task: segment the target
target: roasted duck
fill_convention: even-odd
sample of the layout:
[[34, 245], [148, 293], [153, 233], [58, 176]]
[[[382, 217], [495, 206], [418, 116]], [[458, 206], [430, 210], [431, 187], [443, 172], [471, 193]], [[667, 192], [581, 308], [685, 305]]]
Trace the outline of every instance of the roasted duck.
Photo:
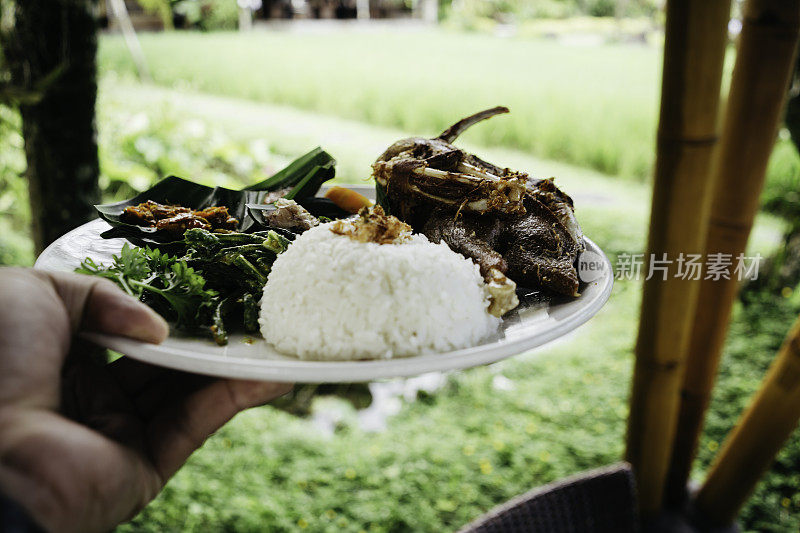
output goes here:
[[[526, 173], [498, 167], [451, 144], [463, 131], [478, 122], [510, 110], [504, 107], [496, 107], [475, 114], [458, 122], [433, 139], [415, 137], [394, 142], [373, 164], [373, 175], [377, 183], [378, 199], [390, 213], [403, 220], [435, 242], [444, 241], [453, 249], [475, 260], [488, 283], [508, 287], [505, 276], [522, 286], [570, 296], [578, 296], [578, 276], [574, 264], [577, 256], [584, 248], [582, 232], [575, 218], [572, 200], [549, 179], [532, 179]], [[507, 300], [500, 308], [514, 307]]]

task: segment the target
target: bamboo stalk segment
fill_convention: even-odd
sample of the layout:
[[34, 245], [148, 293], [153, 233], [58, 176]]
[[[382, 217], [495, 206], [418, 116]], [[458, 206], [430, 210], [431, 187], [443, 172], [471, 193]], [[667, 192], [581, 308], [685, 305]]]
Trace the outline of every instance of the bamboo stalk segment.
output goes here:
[[[670, 0], [667, 4], [666, 33], [656, 167], [647, 258], [664, 255], [673, 260], [681, 254], [702, 253], [710, 203], [710, 162], [717, 135], [717, 115], [730, 9], [730, 0]], [[679, 395], [693, 312], [699, 287], [699, 282], [674, 277], [675, 269], [672, 264], [665, 279], [657, 275], [645, 281], [638, 337], [627, 439], [626, 459], [633, 465], [637, 478], [640, 508], [645, 517], [661, 509], [665, 482], [679, 405]]]
[[[734, 261], [739, 254], [743, 254], [758, 207], [768, 162], [775, 140], [787, 91], [792, 75], [800, 25], [800, 0], [749, 0], [744, 9], [744, 18], [713, 181], [715, 190], [706, 242], [706, 254], [719, 253], [731, 254]], [[667, 498], [673, 504], [683, 500], [705, 414], [715, 379], [731, 311], [738, 287], [738, 277], [731, 275], [730, 280], [702, 280], [695, 313], [683, 385], [680, 412], [668, 481]]]
[[753, 401], [723, 445], [695, 502], [698, 516], [713, 524], [726, 525], [731, 523], [760, 478], [772, 463], [776, 455], [797, 425], [800, 418], [800, 318], [794, 324]]

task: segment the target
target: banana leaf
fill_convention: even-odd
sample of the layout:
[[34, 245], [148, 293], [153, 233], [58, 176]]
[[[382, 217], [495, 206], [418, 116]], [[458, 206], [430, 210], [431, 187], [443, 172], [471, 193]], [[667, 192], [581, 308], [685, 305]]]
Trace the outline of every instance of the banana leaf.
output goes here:
[[301, 182], [311, 181], [313, 184], [317, 184], [315, 189], [313, 186], [301, 190], [294, 189], [292, 198], [300, 197], [313, 196], [317, 193], [321, 184], [334, 176], [336, 160], [329, 154], [317, 146], [316, 148], [301, 156], [269, 178], [247, 187], [242, 190], [261, 191], [271, 191], [288, 187], [295, 187]]
[[134, 206], [149, 200], [164, 204], [179, 205], [193, 209], [201, 209], [212, 206], [224, 206], [228, 208], [229, 213], [239, 221], [237, 231], [246, 232], [254, 227], [255, 221], [247, 215], [246, 204], [256, 200], [265, 193], [258, 191], [239, 191], [217, 187], [209, 187], [170, 175], [149, 189], [130, 199], [114, 203], [95, 206], [99, 216], [112, 225], [112, 229], [102, 234], [103, 238], [124, 237], [139, 245], [161, 244], [175, 241], [174, 233], [124, 222], [121, 217], [126, 207]]
[[239, 221], [236, 231], [249, 232], [265, 229], [261, 223], [249, 215], [246, 204], [262, 204], [269, 191], [291, 188], [287, 196], [301, 203], [310, 203], [322, 184], [335, 176], [335, 159], [318, 147], [294, 161], [270, 178], [240, 190], [204, 186], [175, 176], [166, 177], [149, 189], [128, 200], [94, 206], [100, 216], [113, 227], [101, 235], [105, 238], [124, 237], [138, 246], [157, 245], [163, 249], [171, 243], [177, 246], [181, 241], [175, 241], [174, 234], [153, 228], [134, 225], [124, 222], [121, 216], [126, 207], [134, 206], [149, 200], [164, 204], [179, 205], [193, 209], [201, 209], [212, 206], [226, 206], [231, 215]]

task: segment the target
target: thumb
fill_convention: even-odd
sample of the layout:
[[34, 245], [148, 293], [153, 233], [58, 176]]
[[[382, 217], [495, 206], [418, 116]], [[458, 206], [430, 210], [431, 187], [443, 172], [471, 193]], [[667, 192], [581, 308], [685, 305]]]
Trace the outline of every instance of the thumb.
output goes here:
[[135, 298], [127, 294], [109, 280], [92, 276], [69, 273], [36, 271], [50, 281], [63, 303], [68, 314], [72, 333], [83, 331], [91, 331], [127, 337], [151, 343], [159, 343], [167, 337], [169, 329], [166, 322], [161, 316]]

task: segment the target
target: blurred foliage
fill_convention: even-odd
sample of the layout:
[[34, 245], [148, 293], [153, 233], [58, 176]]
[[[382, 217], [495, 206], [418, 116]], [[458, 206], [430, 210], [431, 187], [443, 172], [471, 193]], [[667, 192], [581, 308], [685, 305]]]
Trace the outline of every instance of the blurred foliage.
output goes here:
[[[721, 363], [717, 384], [714, 391], [698, 453], [698, 463], [702, 470], [708, 468], [742, 412], [750, 402], [790, 327], [800, 311], [800, 285], [781, 291], [748, 291], [748, 305], [737, 307], [731, 325], [724, 357]], [[800, 441], [796, 430], [788, 441], [767, 475], [762, 479], [749, 499], [740, 517], [740, 522], [744, 531], [769, 532], [795, 532], [800, 530]]]
[[11, 74], [4, 51], [4, 44], [10, 37], [13, 31], [14, 25], [14, 4], [9, 0], [0, 0], [0, 102], [7, 102], [9, 99], [5, 94], [11, 81]]
[[[166, 107], [154, 107], [145, 111], [128, 109], [118, 101], [98, 108], [100, 174], [100, 184], [104, 202], [128, 198], [147, 188], [163, 176], [176, 175], [209, 185], [236, 188], [264, 179], [282, 167], [289, 159], [273, 153], [266, 141], [257, 139], [246, 143], [238, 142], [200, 120], [177, 116]], [[23, 176], [26, 164], [18, 114], [7, 107], [0, 107], [0, 212], [0, 265], [30, 265], [33, 261], [33, 251], [29, 235], [30, 215], [26, 180]]]
[[99, 136], [101, 175], [100, 183], [106, 199], [127, 198], [148, 187], [155, 181], [166, 176], [175, 175], [213, 186], [236, 188], [264, 179], [274, 172], [283, 159], [273, 154], [265, 141], [256, 139], [248, 143], [236, 142], [225, 134], [199, 119], [179, 116], [164, 106], [143, 110], [132, 110], [117, 102], [112, 102], [100, 108], [98, 122], [100, 126]]
[[184, 17], [184, 26], [193, 27], [206, 31], [229, 30], [235, 30], [238, 26], [239, 8], [236, 0], [173, 0], [173, 9], [176, 14]]
[[0, 265], [24, 265], [31, 264], [33, 260], [33, 246], [30, 237], [30, 224], [31, 220], [28, 197], [27, 182], [24, 176], [26, 165], [23, 139], [20, 132], [20, 121], [19, 114], [11, 108], [0, 105]]
[[233, 30], [237, 28], [238, 24], [238, 15], [239, 13], [237, 3], [233, 0], [203, 0], [203, 11], [204, 15], [200, 22], [200, 27], [205, 30], [209, 31], [218, 30]]
[[783, 130], [770, 159], [767, 173], [769, 177], [763, 190], [761, 198], [763, 209], [786, 219], [793, 227], [795, 231], [800, 229], [800, 160], [796, 147], [789, 139], [788, 131]]
[[147, 12], [157, 15], [160, 19], [165, 29], [169, 30], [174, 29], [172, 2], [171, 0], [137, 0], [138, 4]]
[[513, 22], [518, 23], [534, 19], [563, 19], [580, 16], [630, 18], [642, 17], [655, 19], [660, 11], [662, 2], [658, 0], [496, 0], [489, 1], [478, 0], [454, 0], [443, 3], [442, 12], [444, 19], [451, 23], [455, 22], [465, 29], [478, 29], [482, 26], [486, 26], [486, 21], [493, 21], [507, 23]]
[[4, 47], [11, 38], [14, 26], [14, 2], [7, 0], [0, 0], [0, 265], [24, 265], [31, 264], [33, 260], [33, 246], [30, 236], [30, 227], [31, 217], [29, 205], [27, 184], [24, 173], [27, 166], [21, 129], [21, 119], [14, 106], [22, 92], [12, 84], [10, 67], [4, 53]]
[[784, 115], [784, 128], [780, 130], [777, 144], [769, 163], [767, 183], [761, 197], [763, 209], [782, 217], [788, 222], [782, 247], [764, 263], [761, 274], [757, 280], [748, 284], [744, 291], [746, 298], [751, 292], [768, 291], [791, 291], [800, 281], [800, 163], [797, 152], [800, 147], [800, 81], [800, 58], [796, 58], [794, 81], [790, 87]]
[[531, 19], [523, 21], [515, 25], [514, 32], [517, 37], [526, 38], [568, 39], [573, 36], [587, 36], [591, 40], [607, 43], [616, 43], [659, 44], [662, 37], [653, 21], [647, 18], [628, 18], [618, 19], [611, 17], [593, 17], [583, 16], [564, 19]]
[[798, 155], [796, 143], [790, 141], [791, 137], [787, 130], [782, 130], [768, 166], [767, 179], [761, 198], [763, 210], [781, 217], [788, 223], [781, 247], [763, 263], [758, 279], [748, 283], [743, 292], [746, 301], [755, 292], [792, 290], [800, 281], [800, 159]]
[[157, 15], [161, 20], [166, 30], [174, 29], [176, 21], [181, 28], [191, 28], [209, 31], [235, 30], [238, 26], [239, 9], [237, 0], [136, 0], [148, 12]]

